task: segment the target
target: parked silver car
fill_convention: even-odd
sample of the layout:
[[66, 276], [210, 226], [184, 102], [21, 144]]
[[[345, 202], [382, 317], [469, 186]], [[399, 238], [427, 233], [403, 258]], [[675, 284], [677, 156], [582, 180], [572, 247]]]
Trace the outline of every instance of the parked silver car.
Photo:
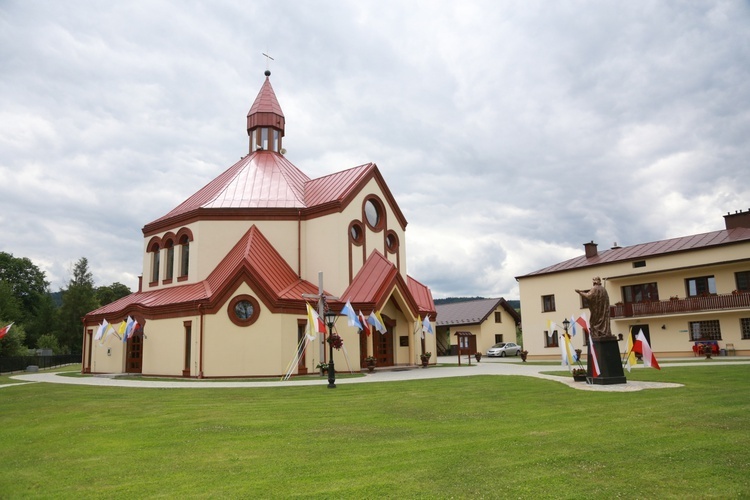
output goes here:
[[502, 342], [494, 345], [488, 349], [487, 354], [488, 357], [502, 357], [509, 356], [513, 355], [518, 356], [522, 350], [521, 346], [511, 342]]

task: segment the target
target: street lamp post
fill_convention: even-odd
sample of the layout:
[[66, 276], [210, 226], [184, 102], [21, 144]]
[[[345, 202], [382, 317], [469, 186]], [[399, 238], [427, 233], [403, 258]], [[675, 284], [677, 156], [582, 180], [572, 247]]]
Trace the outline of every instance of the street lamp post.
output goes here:
[[570, 326], [570, 322], [566, 317], [563, 322], [562, 322], [565, 334], [567, 335], [568, 334], [568, 330]]
[[333, 329], [337, 315], [337, 314], [331, 311], [327, 311], [325, 314], [326, 322], [328, 326], [329, 332], [328, 342], [329, 344], [329, 351], [328, 374], [328, 388], [336, 388], [335, 381], [335, 369], [333, 355], [333, 344], [332, 339], [333, 333]]

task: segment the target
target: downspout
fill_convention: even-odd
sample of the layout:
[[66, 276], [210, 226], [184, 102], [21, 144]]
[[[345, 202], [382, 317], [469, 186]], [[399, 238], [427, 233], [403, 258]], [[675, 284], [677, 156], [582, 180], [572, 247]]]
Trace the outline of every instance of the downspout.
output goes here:
[[298, 277], [302, 278], [301, 277], [301, 210], [298, 210]]
[[203, 352], [204, 324], [204, 318], [203, 305], [199, 303], [198, 310], [200, 315], [199, 330], [199, 365], [198, 378], [201, 379], [203, 378]]

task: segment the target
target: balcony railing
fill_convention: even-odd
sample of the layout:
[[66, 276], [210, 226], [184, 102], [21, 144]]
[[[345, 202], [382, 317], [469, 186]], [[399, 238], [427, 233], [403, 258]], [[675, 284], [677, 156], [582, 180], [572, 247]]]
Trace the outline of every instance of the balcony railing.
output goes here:
[[620, 318], [689, 313], [703, 311], [710, 311], [732, 309], [750, 308], [750, 293], [733, 293], [731, 294], [721, 294], [660, 301], [648, 301], [615, 305], [610, 307], [610, 317], [614, 319]]

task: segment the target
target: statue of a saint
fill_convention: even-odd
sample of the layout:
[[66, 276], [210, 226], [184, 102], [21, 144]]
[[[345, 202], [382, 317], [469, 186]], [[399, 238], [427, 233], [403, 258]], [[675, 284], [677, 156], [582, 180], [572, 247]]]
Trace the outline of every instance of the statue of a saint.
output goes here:
[[588, 307], [590, 311], [590, 330], [591, 336], [595, 338], [612, 337], [609, 315], [610, 313], [610, 304], [608, 294], [602, 284], [600, 277], [593, 277], [593, 287], [587, 291], [583, 291], [578, 289], [574, 290], [580, 295], [588, 300]]

